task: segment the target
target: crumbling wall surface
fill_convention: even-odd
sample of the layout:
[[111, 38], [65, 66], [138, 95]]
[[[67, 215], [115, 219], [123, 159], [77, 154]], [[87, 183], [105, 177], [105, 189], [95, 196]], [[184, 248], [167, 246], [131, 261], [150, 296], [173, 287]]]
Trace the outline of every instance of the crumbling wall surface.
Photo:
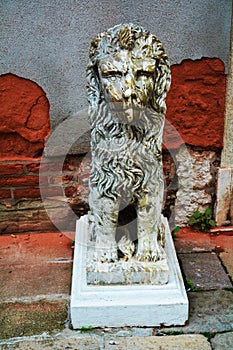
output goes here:
[[[22, 78], [12, 74], [7, 74], [0, 77], [0, 186], [0, 233], [7, 233], [27, 231], [48, 230], [54, 229], [47, 217], [40, 199], [39, 178], [38, 170], [41, 156], [43, 152], [45, 140], [50, 132], [49, 107], [49, 102], [44, 91], [35, 83], [27, 79]], [[44, 179], [45, 187], [47, 180]]]
[[[198, 147], [205, 149], [221, 149], [223, 145], [224, 117], [226, 86], [226, 78], [224, 64], [219, 58], [203, 58], [199, 60], [184, 60], [181, 64], [173, 65], [171, 68], [172, 79], [171, 88], [168, 94], [167, 101], [167, 111], [166, 118], [175, 128], [175, 134], [168, 124], [164, 137], [164, 142], [167, 148], [173, 149], [179, 147], [183, 142], [191, 146]], [[177, 133], [182, 138], [177, 141]]]
[[[1, 95], [0, 110], [0, 229], [2, 233], [30, 231], [49, 231], [61, 228], [67, 230], [75, 230], [75, 219], [88, 211], [88, 180], [90, 165], [90, 156], [79, 154], [79, 150], [89, 148], [88, 137], [84, 138], [81, 145], [77, 144], [75, 148], [76, 155], [64, 155], [48, 158], [45, 164], [41, 164], [41, 157], [43, 152], [45, 141], [50, 136], [49, 102], [43, 90], [35, 82], [10, 74], [0, 76]], [[200, 60], [185, 60], [180, 64], [172, 65], [172, 85], [167, 100], [167, 121], [164, 133], [164, 171], [166, 183], [164, 214], [170, 216], [173, 223], [184, 225], [194, 210], [213, 206], [216, 188], [215, 179], [223, 137], [225, 89], [225, 79], [224, 66], [220, 59], [213, 58], [204, 58]], [[44, 198], [41, 198], [41, 190], [48, 198], [45, 209]], [[87, 118], [84, 113], [82, 118]]]
[[173, 215], [174, 215], [175, 224], [182, 226], [187, 224], [187, 220], [196, 210], [200, 210], [202, 213], [209, 206], [212, 210], [215, 199], [217, 166], [219, 165], [220, 156], [216, 152], [207, 150], [195, 150], [189, 147], [182, 145], [176, 155], [178, 182], [178, 188]]
[[226, 89], [226, 77], [223, 62], [219, 59], [202, 58], [201, 60], [185, 60], [181, 64], [172, 66], [172, 84], [167, 100], [167, 123], [164, 135], [164, 144], [172, 153], [176, 166], [176, 170], [178, 177], [177, 193], [173, 211], [172, 210], [174, 224], [185, 225], [194, 211], [198, 209], [202, 211], [208, 207], [214, 210], [215, 197], [216, 191], [216, 176], [217, 168], [220, 163], [220, 154], [223, 144], [225, 99]]

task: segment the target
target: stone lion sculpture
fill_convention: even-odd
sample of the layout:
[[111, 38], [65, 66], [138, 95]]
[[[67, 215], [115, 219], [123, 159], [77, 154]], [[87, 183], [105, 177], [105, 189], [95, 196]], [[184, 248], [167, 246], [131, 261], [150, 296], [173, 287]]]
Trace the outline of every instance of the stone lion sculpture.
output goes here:
[[[91, 237], [96, 246], [95, 259], [101, 262], [113, 262], [118, 260], [118, 249], [122, 251], [126, 259], [133, 257], [139, 261], [155, 261], [164, 259], [164, 227], [161, 221], [161, 214], [164, 188], [163, 181], [162, 156], [162, 135], [166, 108], [165, 99], [170, 86], [170, 71], [168, 59], [161, 43], [156, 37], [141, 27], [130, 24], [124, 24], [116, 26], [97, 36], [91, 43], [87, 73], [87, 88], [89, 104], [89, 117], [92, 129], [91, 136], [91, 148], [92, 156], [89, 203], [90, 207], [89, 218]], [[119, 210], [131, 203], [136, 208], [137, 218], [137, 245], [129, 236], [123, 236], [119, 242], [116, 241], [116, 229], [118, 224]]]

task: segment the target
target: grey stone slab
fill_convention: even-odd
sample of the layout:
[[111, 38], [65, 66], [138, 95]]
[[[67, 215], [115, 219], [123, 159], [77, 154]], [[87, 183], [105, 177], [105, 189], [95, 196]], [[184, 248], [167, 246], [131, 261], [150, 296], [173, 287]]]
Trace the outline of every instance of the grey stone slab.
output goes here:
[[227, 271], [228, 274], [231, 278], [233, 281], [233, 249], [225, 249], [225, 251], [221, 253], [220, 254], [220, 258]]
[[232, 350], [233, 348], [233, 332], [226, 332], [228, 333], [218, 334], [212, 339], [211, 340], [212, 349], [215, 350]]
[[0, 340], [18, 337], [38, 335], [44, 332], [48, 334], [53, 335], [65, 328], [68, 312], [68, 302], [65, 300], [59, 299], [51, 301], [43, 299], [36, 302], [20, 302], [0, 303]]
[[176, 336], [172, 336], [156, 337], [158, 336], [150, 337], [124, 337], [115, 339], [107, 338], [105, 340], [105, 350], [126, 350], [130, 349], [145, 350], [178, 350], [182, 349], [195, 350], [211, 350], [210, 345], [205, 337], [201, 335], [178, 335]]
[[232, 285], [228, 276], [222, 266], [220, 261], [215, 253], [192, 253], [190, 254], [179, 254], [179, 258], [181, 262], [186, 279], [187, 280], [191, 281], [195, 288], [199, 289], [208, 290], [224, 288], [231, 288]]
[[233, 293], [230, 291], [220, 290], [215, 291], [191, 292], [188, 295], [190, 304], [189, 319], [185, 326], [177, 327], [172, 327], [160, 329], [159, 328], [159, 332], [165, 332], [175, 331], [187, 333], [205, 333], [203, 332], [213, 333], [224, 332], [233, 330]]
[[40, 264], [32, 265], [28, 264], [16, 265], [10, 265], [1, 267], [0, 282], [0, 296], [1, 300], [9, 300], [12, 298], [16, 298], [48, 294], [65, 294], [69, 295], [70, 291], [72, 268], [72, 262], [61, 262], [47, 263], [43, 262]]
[[11, 350], [15, 349], [20, 350], [58, 350], [99, 350], [100, 346], [99, 340], [97, 337], [93, 337], [87, 336], [89, 337], [82, 338], [78, 337], [65, 339], [60, 339], [38, 340], [30, 340], [4, 343], [0, 344], [0, 350]]

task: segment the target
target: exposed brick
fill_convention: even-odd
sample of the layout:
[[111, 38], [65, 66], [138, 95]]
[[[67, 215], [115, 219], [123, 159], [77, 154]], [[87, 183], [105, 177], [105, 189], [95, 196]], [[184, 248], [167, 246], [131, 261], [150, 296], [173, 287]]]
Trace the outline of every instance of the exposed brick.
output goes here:
[[28, 164], [27, 165], [26, 167], [28, 172], [38, 173], [39, 171], [40, 166], [40, 162], [36, 163], [32, 163]]
[[13, 193], [15, 199], [26, 198], [39, 198], [40, 196], [40, 189], [38, 188], [29, 188], [31, 189], [25, 188], [27, 189], [15, 189]]
[[41, 191], [42, 197], [46, 198], [47, 197], [59, 196], [63, 196], [64, 194], [63, 195], [63, 190], [62, 186], [51, 186], [49, 187], [45, 187], [41, 188]]
[[65, 174], [62, 176], [62, 180], [63, 184], [67, 184], [71, 182], [73, 179], [73, 174]]
[[7, 189], [0, 189], [0, 199], [4, 199], [11, 198], [11, 191]]
[[34, 186], [32, 187], [40, 185], [39, 184], [39, 176], [27, 175], [29, 176], [13, 177], [0, 178], [0, 187], [13, 187]]
[[49, 176], [49, 183], [52, 184], [69, 184], [73, 179], [73, 174], [64, 174], [62, 175], [54, 174]]
[[19, 175], [24, 173], [24, 168], [23, 164], [11, 163], [0, 163], [0, 175]]
[[80, 155], [76, 156], [67, 156], [65, 159], [63, 166], [63, 171], [73, 171], [74, 169], [79, 167], [84, 157], [83, 155]]
[[57, 174], [53, 175], [50, 175], [49, 178], [49, 183], [52, 184], [62, 184], [62, 175], [58, 175]]
[[40, 164], [40, 172], [45, 173], [54, 173], [62, 172], [63, 166], [63, 160], [60, 160], [55, 158], [53, 162], [45, 163]]
[[77, 191], [77, 189], [73, 186], [69, 186], [65, 187], [65, 193], [66, 197], [73, 197], [73, 195], [75, 195]]

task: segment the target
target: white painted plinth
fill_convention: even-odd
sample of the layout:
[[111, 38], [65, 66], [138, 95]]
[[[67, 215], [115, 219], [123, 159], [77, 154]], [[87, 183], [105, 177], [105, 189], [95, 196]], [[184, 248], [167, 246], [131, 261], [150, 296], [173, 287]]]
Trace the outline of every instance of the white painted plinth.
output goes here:
[[167, 254], [170, 275], [168, 284], [162, 285], [112, 285], [108, 286], [92, 285], [87, 285], [86, 274], [86, 258], [87, 244], [89, 237], [88, 230], [87, 215], [77, 221], [73, 270], [71, 300], [71, 320], [74, 330], [84, 326], [101, 327], [146, 326], [150, 327], [163, 325], [167, 326], [172, 325], [184, 325], [188, 317], [188, 301], [174, 247], [169, 227], [165, 218], [166, 232], [166, 243], [165, 250]]

